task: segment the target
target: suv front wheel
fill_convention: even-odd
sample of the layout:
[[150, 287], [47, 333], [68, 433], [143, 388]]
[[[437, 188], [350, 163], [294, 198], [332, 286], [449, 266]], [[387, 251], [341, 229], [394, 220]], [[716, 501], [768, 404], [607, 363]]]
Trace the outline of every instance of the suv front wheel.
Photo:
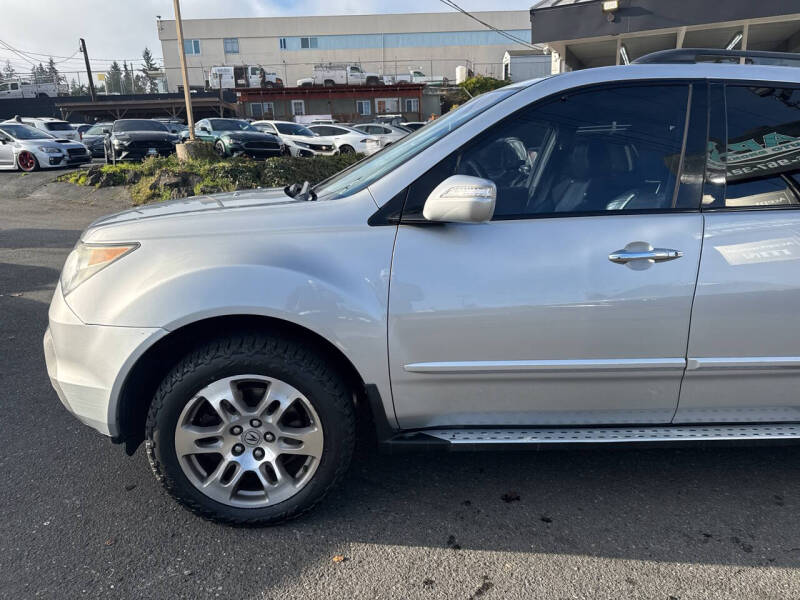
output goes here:
[[147, 454], [155, 475], [178, 501], [202, 516], [222, 522], [240, 524], [273, 524], [298, 516], [316, 505], [347, 469], [353, 451], [355, 435], [355, 414], [352, 395], [339, 375], [326, 360], [295, 340], [274, 336], [234, 335], [216, 339], [184, 357], [162, 382], [150, 408], [147, 421]]

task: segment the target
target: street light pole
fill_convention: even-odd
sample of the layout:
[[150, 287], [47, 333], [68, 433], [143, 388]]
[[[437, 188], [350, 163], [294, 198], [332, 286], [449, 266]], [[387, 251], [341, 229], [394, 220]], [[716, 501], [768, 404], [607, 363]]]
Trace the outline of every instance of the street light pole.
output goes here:
[[174, 6], [178, 43], [179, 55], [182, 73], [188, 127], [190, 141], [195, 141], [194, 125], [194, 121], [192, 109], [191, 96], [189, 85], [184, 46], [182, 23], [179, 0], [174, 0]]

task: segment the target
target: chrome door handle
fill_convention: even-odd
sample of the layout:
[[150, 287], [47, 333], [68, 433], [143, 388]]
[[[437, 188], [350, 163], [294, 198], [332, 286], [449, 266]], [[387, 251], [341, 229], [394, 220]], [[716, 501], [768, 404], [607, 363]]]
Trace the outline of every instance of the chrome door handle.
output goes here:
[[683, 256], [683, 252], [677, 250], [661, 248], [654, 248], [649, 250], [630, 250], [624, 249], [611, 253], [608, 257], [610, 261], [619, 264], [625, 264], [632, 261], [645, 260], [652, 262], [664, 262], [673, 260]]

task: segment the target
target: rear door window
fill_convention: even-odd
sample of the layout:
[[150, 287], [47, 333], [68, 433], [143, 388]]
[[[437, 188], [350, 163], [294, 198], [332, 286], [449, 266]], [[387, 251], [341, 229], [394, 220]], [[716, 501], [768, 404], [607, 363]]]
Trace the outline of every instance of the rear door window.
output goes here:
[[727, 145], [712, 142], [709, 149], [709, 161], [726, 174], [726, 186], [724, 199], [707, 198], [704, 208], [744, 208], [795, 207], [800, 205], [800, 90], [782, 87], [759, 87], [730, 85], [726, 87]]

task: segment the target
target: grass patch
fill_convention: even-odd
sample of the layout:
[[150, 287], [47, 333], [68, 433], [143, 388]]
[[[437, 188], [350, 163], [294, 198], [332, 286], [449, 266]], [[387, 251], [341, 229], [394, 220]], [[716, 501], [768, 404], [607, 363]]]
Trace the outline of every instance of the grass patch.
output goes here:
[[363, 155], [353, 154], [343, 154], [334, 156], [320, 156], [309, 158], [279, 157], [257, 162], [247, 158], [178, 161], [176, 156], [150, 158], [138, 163], [129, 162], [112, 165], [95, 166], [63, 175], [57, 180], [85, 186], [104, 187], [125, 185], [129, 187], [135, 205], [196, 195], [258, 188], [281, 187], [297, 182], [309, 181], [313, 185], [331, 176], [361, 159]]

